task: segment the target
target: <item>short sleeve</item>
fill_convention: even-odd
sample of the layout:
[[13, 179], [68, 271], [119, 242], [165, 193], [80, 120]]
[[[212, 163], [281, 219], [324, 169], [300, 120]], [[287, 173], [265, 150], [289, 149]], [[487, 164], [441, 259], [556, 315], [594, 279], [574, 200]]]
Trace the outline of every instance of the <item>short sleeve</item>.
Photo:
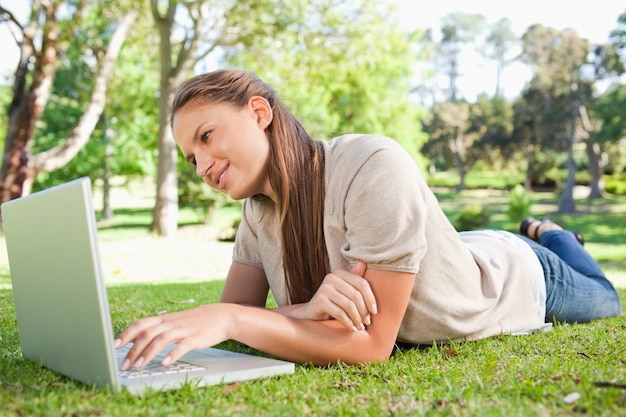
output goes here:
[[387, 138], [366, 136], [339, 154], [334, 161], [328, 189], [333, 195], [335, 202], [341, 201], [341, 206], [335, 205], [328, 221], [337, 222], [338, 214], [342, 214], [342, 224], [335, 224], [333, 233], [335, 239], [341, 239], [340, 228], [345, 232], [340, 248], [341, 255], [351, 264], [359, 260], [366, 262], [371, 268], [403, 272], [418, 273], [420, 262], [426, 250], [425, 224], [427, 216], [427, 211], [422, 190], [426, 185], [416, 163], [398, 143]]

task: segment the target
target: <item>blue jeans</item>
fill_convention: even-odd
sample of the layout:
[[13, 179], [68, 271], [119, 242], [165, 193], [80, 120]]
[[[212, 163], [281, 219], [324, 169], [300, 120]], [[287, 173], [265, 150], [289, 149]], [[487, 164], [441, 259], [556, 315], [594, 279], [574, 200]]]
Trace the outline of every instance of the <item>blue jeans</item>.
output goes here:
[[524, 236], [519, 237], [529, 243], [543, 267], [546, 286], [546, 322], [556, 321], [569, 323], [580, 322], [586, 322], [604, 317], [617, 316], [622, 313], [622, 309], [618, 294], [597, 263], [586, 251], [571, 232], [558, 230], [547, 230], [540, 235], [540, 244]]

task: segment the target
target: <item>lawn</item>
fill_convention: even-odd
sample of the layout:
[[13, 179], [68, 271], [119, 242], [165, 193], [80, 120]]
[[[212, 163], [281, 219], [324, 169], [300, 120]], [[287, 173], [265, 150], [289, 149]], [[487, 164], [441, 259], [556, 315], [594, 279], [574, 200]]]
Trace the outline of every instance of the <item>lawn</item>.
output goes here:
[[[556, 326], [551, 332], [520, 336], [503, 336], [469, 343], [422, 347], [398, 346], [391, 359], [381, 364], [349, 367], [339, 364], [324, 369], [306, 365], [297, 366], [295, 374], [240, 383], [198, 389], [191, 386], [167, 393], [151, 392], [137, 398], [125, 392], [113, 393], [81, 385], [24, 359], [20, 351], [8, 267], [0, 260], [0, 324], [0, 416], [203, 416], [207, 415], [276, 416], [406, 415], [411, 416], [539, 416], [566, 415], [613, 416], [626, 415], [626, 318], [622, 316], [586, 324]], [[211, 226], [195, 225], [192, 214], [184, 213], [181, 237], [173, 241], [148, 236], [149, 210], [132, 208], [117, 211], [116, 218], [101, 225], [101, 245], [109, 251], [109, 261], [135, 247], [133, 256], [119, 261], [135, 262], [141, 265], [169, 262], [181, 266], [179, 276], [164, 274], [155, 279], [133, 276], [132, 264], [121, 264], [107, 274], [108, 292], [115, 333], [119, 332], [138, 317], [186, 308], [218, 300], [223, 283], [219, 276], [207, 280], [194, 270], [181, 267], [195, 261], [203, 268], [212, 268], [197, 253], [211, 252], [225, 258], [230, 248], [228, 244], [213, 242], [214, 230], [232, 221], [233, 211], [222, 213]], [[534, 197], [533, 214], [539, 217], [547, 215], [581, 231], [588, 241], [587, 245], [618, 284], [622, 303], [626, 302], [626, 229], [626, 199], [612, 199], [590, 204], [581, 201], [577, 215], [555, 216], [555, 196], [537, 193]], [[491, 227], [515, 229], [503, 215], [507, 197], [500, 192], [475, 190], [459, 193], [445, 191], [437, 192], [442, 205], [451, 218], [465, 205], [479, 201], [491, 209]], [[229, 341], [221, 347], [250, 353], [248, 347]], [[145, 275], [168, 270], [167, 265], [152, 265], [154, 269], [143, 269]]]

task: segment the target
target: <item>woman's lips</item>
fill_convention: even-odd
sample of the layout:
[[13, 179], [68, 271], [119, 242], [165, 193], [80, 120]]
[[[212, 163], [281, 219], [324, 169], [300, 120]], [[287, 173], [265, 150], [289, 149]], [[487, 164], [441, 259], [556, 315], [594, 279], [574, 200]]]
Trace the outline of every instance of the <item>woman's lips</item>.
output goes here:
[[226, 165], [221, 171], [217, 173], [215, 180], [215, 182], [220, 189], [224, 189], [225, 188], [225, 184], [226, 174], [228, 170], [228, 165]]

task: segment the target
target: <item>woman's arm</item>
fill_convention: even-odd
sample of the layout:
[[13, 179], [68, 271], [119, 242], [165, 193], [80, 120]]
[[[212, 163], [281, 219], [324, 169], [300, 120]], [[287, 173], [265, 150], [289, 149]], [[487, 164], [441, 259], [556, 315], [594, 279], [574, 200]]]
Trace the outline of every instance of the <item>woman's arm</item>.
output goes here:
[[[350, 271], [337, 270], [327, 275], [312, 300], [306, 303], [276, 307], [272, 310], [287, 316], [300, 319], [323, 320], [333, 319], [337, 320], [347, 328], [355, 330], [362, 329], [371, 322], [371, 316], [376, 313], [376, 301], [368, 282], [363, 277], [366, 270], [365, 262], [357, 262]], [[258, 268], [233, 261], [219, 302], [261, 307], [265, 307], [269, 288], [264, 271]]]
[[265, 307], [269, 290], [269, 285], [265, 273], [262, 269], [238, 262], [232, 262], [226, 280], [220, 299], [220, 303], [231, 303], [261, 307]]
[[168, 363], [177, 359], [190, 350], [214, 345], [228, 339], [233, 339], [276, 356], [300, 363], [311, 362], [318, 365], [326, 365], [341, 361], [347, 363], [363, 363], [387, 359], [392, 351], [411, 292], [415, 274], [368, 269], [365, 276], [371, 287], [378, 305], [378, 314], [373, 317], [372, 324], [362, 331], [354, 331], [347, 329], [336, 320], [317, 321], [297, 319], [269, 310], [237, 304], [213, 304], [182, 312], [140, 320], [132, 325], [120, 335], [116, 344], [120, 346], [134, 341], [125, 363], [125, 370], [134, 365], [138, 366], [149, 361], [167, 346], [173, 343], [179, 344], [163, 362]]
[[379, 313], [373, 316], [371, 324], [362, 331], [354, 331], [347, 329], [339, 322], [335, 320], [316, 321], [312, 320], [295, 320], [289, 317], [281, 316], [277, 317], [272, 311], [253, 312], [235, 307], [233, 311], [234, 324], [231, 335], [233, 339], [268, 353], [299, 363], [311, 362], [317, 365], [328, 365], [340, 361], [351, 364], [384, 360], [391, 354], [408, 303], [415, 278], [415, 274], [368, 269], [365, 276], [376, 298]]

